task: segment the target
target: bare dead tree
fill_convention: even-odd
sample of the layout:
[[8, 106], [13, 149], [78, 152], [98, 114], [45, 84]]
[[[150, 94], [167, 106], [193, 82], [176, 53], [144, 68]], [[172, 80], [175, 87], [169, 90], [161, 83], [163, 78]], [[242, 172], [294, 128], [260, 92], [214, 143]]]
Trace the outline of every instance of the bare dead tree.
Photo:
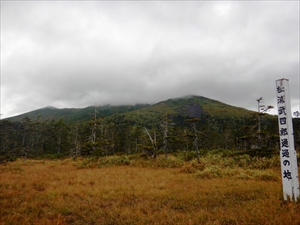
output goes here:
[[154, 137], [152, 138], [150, 133], [149, 133], [148, 129], [144, 127], [144, 129], [149, 138], [151, 143], [153, 147], [153, 151], [151, 157], [154, 158], [156, 157], [157, 148], [156, 139], [156, 133], [154, 130]]
[[266, 107], [260, 103], [264, 100], [263, 99], [262, 97], [259, 98], [255, 100], [258, 102], [258, 147], [261, 147], [261, 125], [262, 117], [263, 117], [265, 112], [266, 112], [270, 109], [274, 108], [274, 107], [270, 105]]

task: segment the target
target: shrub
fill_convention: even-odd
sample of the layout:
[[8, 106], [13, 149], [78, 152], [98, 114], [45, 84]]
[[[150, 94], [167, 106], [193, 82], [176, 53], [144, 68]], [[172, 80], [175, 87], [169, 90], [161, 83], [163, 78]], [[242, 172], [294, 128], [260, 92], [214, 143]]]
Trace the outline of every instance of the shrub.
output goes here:
[[53, 154], [46, 154], [38, 158], [48, 159], [49, 160], [62, 159], [66, 157], [66, 155], [60, 153], [57, 153]]
[[223, 154], [225, 153], [219, 150], [215, 150], [210, 152], [207, 155], [201, 159], [206, 165], [216, 165], [221, 167], [222, 168], [233, 168], [238, 167], [250, 169], [262, 169], [275, 168], [280, 167], [280, 161], [279, 156], [267, 157], [259, 157], [255, 156], [253, 157], [247, 154], [230, 156], [230, 154]]
[[103, 157], [99, 158], [99, 159], [97, 163], [98, 168], [99, 167], [106, 166], [117, 166], [126, 165], [130, 165], [130, 161], [129, 157], [125, 155], [120, 155], [122, 156], [115, 156]]
[[153, 164], [155, 167], [166, 168], [174, 168], [181, 167], [183, 165], [183, 161], [175, 157], [170, 155], [168, 157], [162, 156], [164, 155], [159, 155], [155, 160], [154, 158]]
[[181, 167], [180, 172], [185, 173], [196, 173], [198, 171], [203, 171], [205, 168], [205, 164], [203, 162], [199, 162], [199, 163], [195, 160], [191, 161], [193, 162], [183, 165], [182, 168]]
[[[189, 151], [184, 150], [182, 151], [178, 151], [173, 155], [175, 156], [179, 159], [183, 161], [191, 161], [197, 158], [197, 154], [195, 150]], [[207, 154], [207, 150], [201, 149], [199, 151], [199, 156], [202, 157], [206, 155]]]
[[121, 155], [119, 156], [98, 157], [87, 157], [83, 159], [81, 163], [77, 165], [77, 168], [91, 168], [109, 166], [117, 166], [126, 165], [130, 165], [130, 159], [128, 156], [124, 155]]
[[218, 177], [222, 177], [223, 176], [222, 171], [222, 169], [218, 166], [209, 166], [211, 167], [207, 167], [202, 171], [198, 171], [196, 175], [196, 177], [201, 178], [205, 178], [209, 179]]
[[278, 181], [279, 178], [277, 174], [271, 171], [261, 170], [245, 169], [247, 170], [240, 168], [228, 168], [222, 169], [221, 167], [217, 166], [211, 166], [206, 168], [202, 171], [197, 171], [196, 176], [198, 178], [210, 179], [214, 178], [227, 177], [240, 179], [245, 180], [251, 180], [270, 181]]
[[182, 160], [179, 158], [172, 155], [170, 155], [167, 157], [164, 155], [157, 155], [157, 157], [155, 158], [147, 157], [147, 158], [131, 156], [130, 158], [133, 159], [130, 161], [130, 165], [135, 166], [144, 167], [163, 168], [176, 168], [180, 167], [184, 165], [183, 160]]

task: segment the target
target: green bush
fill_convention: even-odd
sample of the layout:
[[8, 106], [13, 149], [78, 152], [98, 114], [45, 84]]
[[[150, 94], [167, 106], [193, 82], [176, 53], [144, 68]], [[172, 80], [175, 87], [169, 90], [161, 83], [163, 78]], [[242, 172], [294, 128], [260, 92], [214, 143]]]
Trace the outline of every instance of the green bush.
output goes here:
[[278, 175], [271, 171], [262, 170], [248, 169], [246, 170], [241, 168], [237, 168], [231, 169], [232, 168], [222, 169], [221, 167], [215, 166], [210, 166], [212, 167], [207, 167], [202, 171], [198, 171], [196, 172], [196, 176], [197, 178], [208, 179], [224, 177], [228, 177], [233, 178], [247, 180], [253, 180], [272, 181], [278, 181], [279, 177]]
[[183, 161], [171, 155], [167, 156], [169, 157], [162, 156], [164, 155], [160, 155], [155, 159], [153, 160], [153, 164], [155, 167], [166, 168], [174, 168], [181, 167], [183, 165]]
[[203, 171], [199, 171], [196, 173], [196, 177], [199, 178], [204, 178], [209, 179], [219, 177], [223, 177], [224, 173], [223, 175], [222, 170], [219, 166], [209, 166], [211, 167], [206, 167]]
[[52, 154], [45, 154], [39, 157], [36, 157], [40, 159], [45, 159], [52, 160], [65, 158], [67, 155], [61, 154], [62, 153], [59, 154], [56, 153]]
[[206, 151], [208, 155], [221, 155], [222, 157], [231, 156], [233, 153], [233, 151], [231, 150], [219, 148], [220, 149], [209, 150], [211, 151]]
[[202, 161], [207, 165], [216, 165], [221, 167], [222, 168], [233, 168], [238, 167], [250, 169], [262, 169], [275, 168], [280, 167], [280, 161], [279, 156], [267, 157], [253, 157], [247, 154], [230, 156], [230, 154], [227, 155], [222, 152], [215, 151], [211, 151], [205, 156], [201, 158], [201, 162]]
[[[209, 168], [214, 169], [219, 168], [223, 170], [238, 168], [262, 170], [273, 168], [280, 168], [280, 161], [279, 156], [267, 157], [253, 157], [247, 154], [241, 155], [232, 155], [229, 150], [219, 149], [209, 152], [200, 158], [200, 163], [198, 163], [193, 151], [189, 152], [178, 152], [174, 154], [169, 154], [167, 158], [164, 154], [158, 155], [155, 159], [145, 154], [122, 155], [104, 156], [92, 156], [83, 158], [81, 165], [77, 166], [80, 168], [93, 167], [114, 166], [127, 165], [143, 167], [174, 168], [181, 168], [180, 172], [187, 173], [195, 173], [198, 171], [207, 171], [203, 173], [209, 173]], [[187, 153], [189, 157], [187, 161], [186, 159]], [[228, 150], [228, 154], [224, 152]]]
[[107, 166], [117, 166], [126, 165], [130, 165], [130, 160], [128, 156], [124, 155], [119, 155], [121, 156], [116, 156], [102, 157], [98, 159], [97, 165], [98, 167]]
[[[178, 151], [172, 155], [176, 156], [179, 159], [183, 161], [190, 161], [196, 159], [197, 159], [197, 155], [196, 151], [192, 150], [193, 151], [188, 151], [184, 150], [182, 151]], [[207, 150], [201, 149], [199, 151], [199, 157], [203, 157], [207, 154]]]

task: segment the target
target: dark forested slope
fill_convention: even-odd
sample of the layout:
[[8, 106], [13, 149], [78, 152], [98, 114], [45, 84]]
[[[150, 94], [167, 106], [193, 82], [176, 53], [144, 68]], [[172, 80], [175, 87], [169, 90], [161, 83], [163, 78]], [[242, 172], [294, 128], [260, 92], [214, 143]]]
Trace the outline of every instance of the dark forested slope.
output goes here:
[[[169, 99], [151, 105], [147, 104], [114, 106], [109, 105], [96, 107], [92, 106], [80, 109], [58, 109], [51, 106], [30, 112], [11, 118], [0, 121], [0, 127], [1, 155], [28, 155], [34, 157], [52, 154], [65, 155], [94, 155], [127, 154], [145, 152], [151, 155], [157, 152], [192, 151], [200, 149], [210, 150], [219, 148], [243, 150], [260, 149], [278, 149], [278, 132], [277, 117], [251, 111], [242, 108], [233, 106], [214, 100], [200, 96], [189, 96], [181, 98]], [[299, 143], [298, 138], [299, 134], [295, 140]], [[258, 128], [260, 123], [260, 131]]]

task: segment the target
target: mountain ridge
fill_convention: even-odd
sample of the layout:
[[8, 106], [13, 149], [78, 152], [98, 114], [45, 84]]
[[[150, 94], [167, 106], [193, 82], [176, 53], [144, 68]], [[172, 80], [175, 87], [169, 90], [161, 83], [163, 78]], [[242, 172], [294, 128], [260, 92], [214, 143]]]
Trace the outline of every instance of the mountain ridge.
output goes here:
[[5, 119], [15, 121], [20, 121], [24, 118], [27, 117], [32, 120], [36, 120], [38, 119], [43, 120], [62, 119], [69, 122], [80, 121], [88, 121], [93, 113], [97, 112], [97, 117], [108, 117], [121, 114], [138, 115], [150, 113], [154, 113], [174, 115], [182, 115], [190, 117], [200, 117], [204, 114], [208, 114], [216, 116], [226, 117], [239, 116], [245, 116], [254, 112], [243, 108], [234, 106], [212, 99], [198, 95], [189, 95], [181, 97], [171, 98], [153, 104], [117, 105], [112, 105], [108, 104], [101, 106], [89, 106], [81, 108], [57, 108], [52, 106], [48, 106]]

